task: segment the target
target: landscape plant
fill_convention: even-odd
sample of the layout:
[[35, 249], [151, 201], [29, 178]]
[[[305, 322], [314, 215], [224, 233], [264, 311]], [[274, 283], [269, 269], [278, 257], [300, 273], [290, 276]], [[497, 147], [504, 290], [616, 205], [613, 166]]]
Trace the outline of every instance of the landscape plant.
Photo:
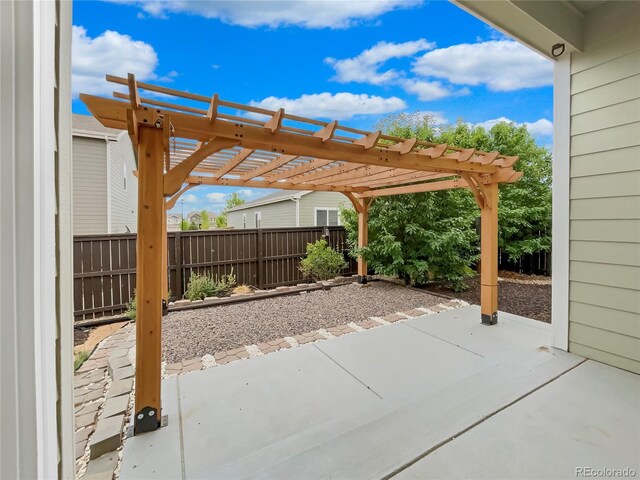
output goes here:
[[203, 230], [209, 230], [210, 226], [210, 220], [208, 214], [206, 210], [202, 210], [201, 213], [201, 220], [200, 229]]
[[[476, 229], [476, 220], [481, 214], [470, 192], [464, 188], [444, 191], [380, 197], [372, 203], [369, 213], [369, 246], [360, 250], [357, 246], [357, 214], [351, 209], [341, 209], [342, 220], [347, 232], [352, 256], [363, 254], [376, 273], [401, 277], [407, 283], [420, 285], [430, 281], [445, 281], [455, 290], [467, 288], [463, 278], [473, 273], [472, 266], [479, 256], [479, 241]], [[379, 127], [386, 133], [403, 138], [415, 137], [421, 140], [520, 156], [513, 169], [524, 172], [521, 181], [511, 184], [501, 184], [499, 188], [499, 246], [513, 261], [525, 254], [549, 250], [551, 246], [551, 156], [547, 149], [538, 145], [525, 127], [505, 122], [499, 123], [488, 130], [461, 122], [452, 126], [435, 125], [429, 116], [396, 115], [386, 119]]]
[[125, 314], [130, 320], [134, 321], [136, 320], [137, 310], [137, 305], [136, 294], [134, 290], [134, 294], [132, 298], [126, 305], [127, 308]]
[[74, 354], [74, 370], [76, 370], [89, 358], [90, 354], [91, 353], [84, 350], [81, 350]]
[[244, 199], [240, 197], [237, 192], [233, 192], [229, 198], [226, 201], [225, 209], [221, 213], [220, 215], [216, 217], [216, 228], [222, 228], [227, 227], [228, 221], [228, 210], [235, 207], [242, 205], [246, 203]]
[[326, 240], [322, 239], [315, 242], [307, 244], [305, 258], [300, 261], [300, 270], [305, 277], [310, 277], [317, 281], [326, 280], [338, 276], [343, 269], [347, 266], [342, 254], [336, 251], [329, 246]]
[[201, 274], [192, 272], [189, 279], [187, 289], [184, 295], [185, 298], [191, 300], [202, 300], [207, 297], [217, 296], [227, 292], [235, 285], [236, 279], [232, 269], [230, 274], [218, 277], [205, 273]]

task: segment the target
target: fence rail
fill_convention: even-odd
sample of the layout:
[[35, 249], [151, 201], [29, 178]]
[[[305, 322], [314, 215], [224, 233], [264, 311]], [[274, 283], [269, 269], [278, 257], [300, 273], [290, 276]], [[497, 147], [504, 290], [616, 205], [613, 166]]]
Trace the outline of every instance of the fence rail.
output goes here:
[[[246, 284], [264, 288], [296, 284], [304, 279], [299, 269], [299, 264], [306, 251], [306, 245], [323, 237], [325, 230], [324, 226], [305, 228], [288, 228], [168, 232], [168, 264], [169, 286], [172, 298], [182, 298], [191, 272], [206, 273], [221, 276], [233, 272], [239, 284]], [[76, 320], [121, 314], [133, 296], [136, 279], [136, 234], [86, 235], [74, 237], [74, 314]], [[343, 227], [328, 227], [328, 243], [336, 250], [343, 253], [349, 265], [342, 273], [346, 275], [357, 273], [357, 263], [347, 255], [346, 233]]]

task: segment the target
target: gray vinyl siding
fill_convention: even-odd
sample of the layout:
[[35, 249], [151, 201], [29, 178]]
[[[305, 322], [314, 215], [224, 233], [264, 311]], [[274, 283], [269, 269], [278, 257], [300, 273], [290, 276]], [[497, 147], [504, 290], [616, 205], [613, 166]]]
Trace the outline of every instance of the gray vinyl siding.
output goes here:
[[292, 227], [296, 227], [296, 211], [295, 202], [287, 199], [275, 203], [257, 206], [228, 213], [228, 226], [239, 229], [243, 228], [243, 214], [246, 214], [246, 228], [256, 228], [255, 223], [255, 212], [261, 212], [261, 228]]
[[344, 205], [349, 206], [350, 204], [349, 200], [342, 193], [314, 191], [300, 198], [300, 227], [308, 227], [315, 226], [315, 208], [339, 208], [339, 205]]
[[[124, 233], [128, 231], [137, 232], [137, 179], [132, 173], [136, 169], [135, 160], [131, 140], [127, 134], [121, 134], [117, 142], [108, 142], [110, 169], [111, 233]], [[127, 186], [125, 191], [124, 184], [125, 168], [126, 164]]]
[[75, 136], [73, 140], [73, 229], [74, 235], [83, 234], [103, 234], [108, 232], [107, 215], [107, 186], [106, 141], [102, 139], [85, 138]]
[[585, 17], [584, 52], [571, 55], [571, 134], [569, 347], [572, 352], [625, 369], [640, 373], [640, 28], [640, 5], [636, 2], [610, 2], [591, 9]]

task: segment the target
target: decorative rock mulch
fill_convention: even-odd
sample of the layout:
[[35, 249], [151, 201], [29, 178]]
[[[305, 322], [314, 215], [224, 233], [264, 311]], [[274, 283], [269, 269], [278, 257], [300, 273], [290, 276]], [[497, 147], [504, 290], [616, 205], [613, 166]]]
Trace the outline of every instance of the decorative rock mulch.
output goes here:
[[367, 320], [359, 322], [339, 325], [325, 329], [316, 330], [289, 337], [281, 338], [220, 352], [189, 360], [163, 365], [163, 377], [165, 378], [198, 370], [210, 368], [253, 357], [271, 353], [284, 349], [297, 347], [304, 344], [313, 343], [340, 336], [370, 329], [425, 315], [429, 315], [469, 305], [468, 303], [461, 300], [454, 299], [431, 306], [416, 308], [402, 312], [391, 313], [383, 317], [371, 317]]

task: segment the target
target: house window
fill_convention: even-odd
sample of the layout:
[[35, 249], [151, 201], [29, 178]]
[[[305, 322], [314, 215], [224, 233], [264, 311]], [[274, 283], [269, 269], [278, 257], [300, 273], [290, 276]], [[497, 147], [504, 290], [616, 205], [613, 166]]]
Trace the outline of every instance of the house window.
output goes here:
[[247, 227], [247, 223], [246, 214], [243, 214], [242, 216], [243, 224], [243, 228], [246, 229]]
[[255, 212], [254, 215], [254, 220], [255, 228], [261, 228], [261, 212]]
[[332, 208], [315, 208], [315, 226], [339, 226], [339, 215], [338, 209]]
[[127, 162], [123, 163], [123, 188], [125, 192], [127, 189], [127, 167], [126, 163]]

